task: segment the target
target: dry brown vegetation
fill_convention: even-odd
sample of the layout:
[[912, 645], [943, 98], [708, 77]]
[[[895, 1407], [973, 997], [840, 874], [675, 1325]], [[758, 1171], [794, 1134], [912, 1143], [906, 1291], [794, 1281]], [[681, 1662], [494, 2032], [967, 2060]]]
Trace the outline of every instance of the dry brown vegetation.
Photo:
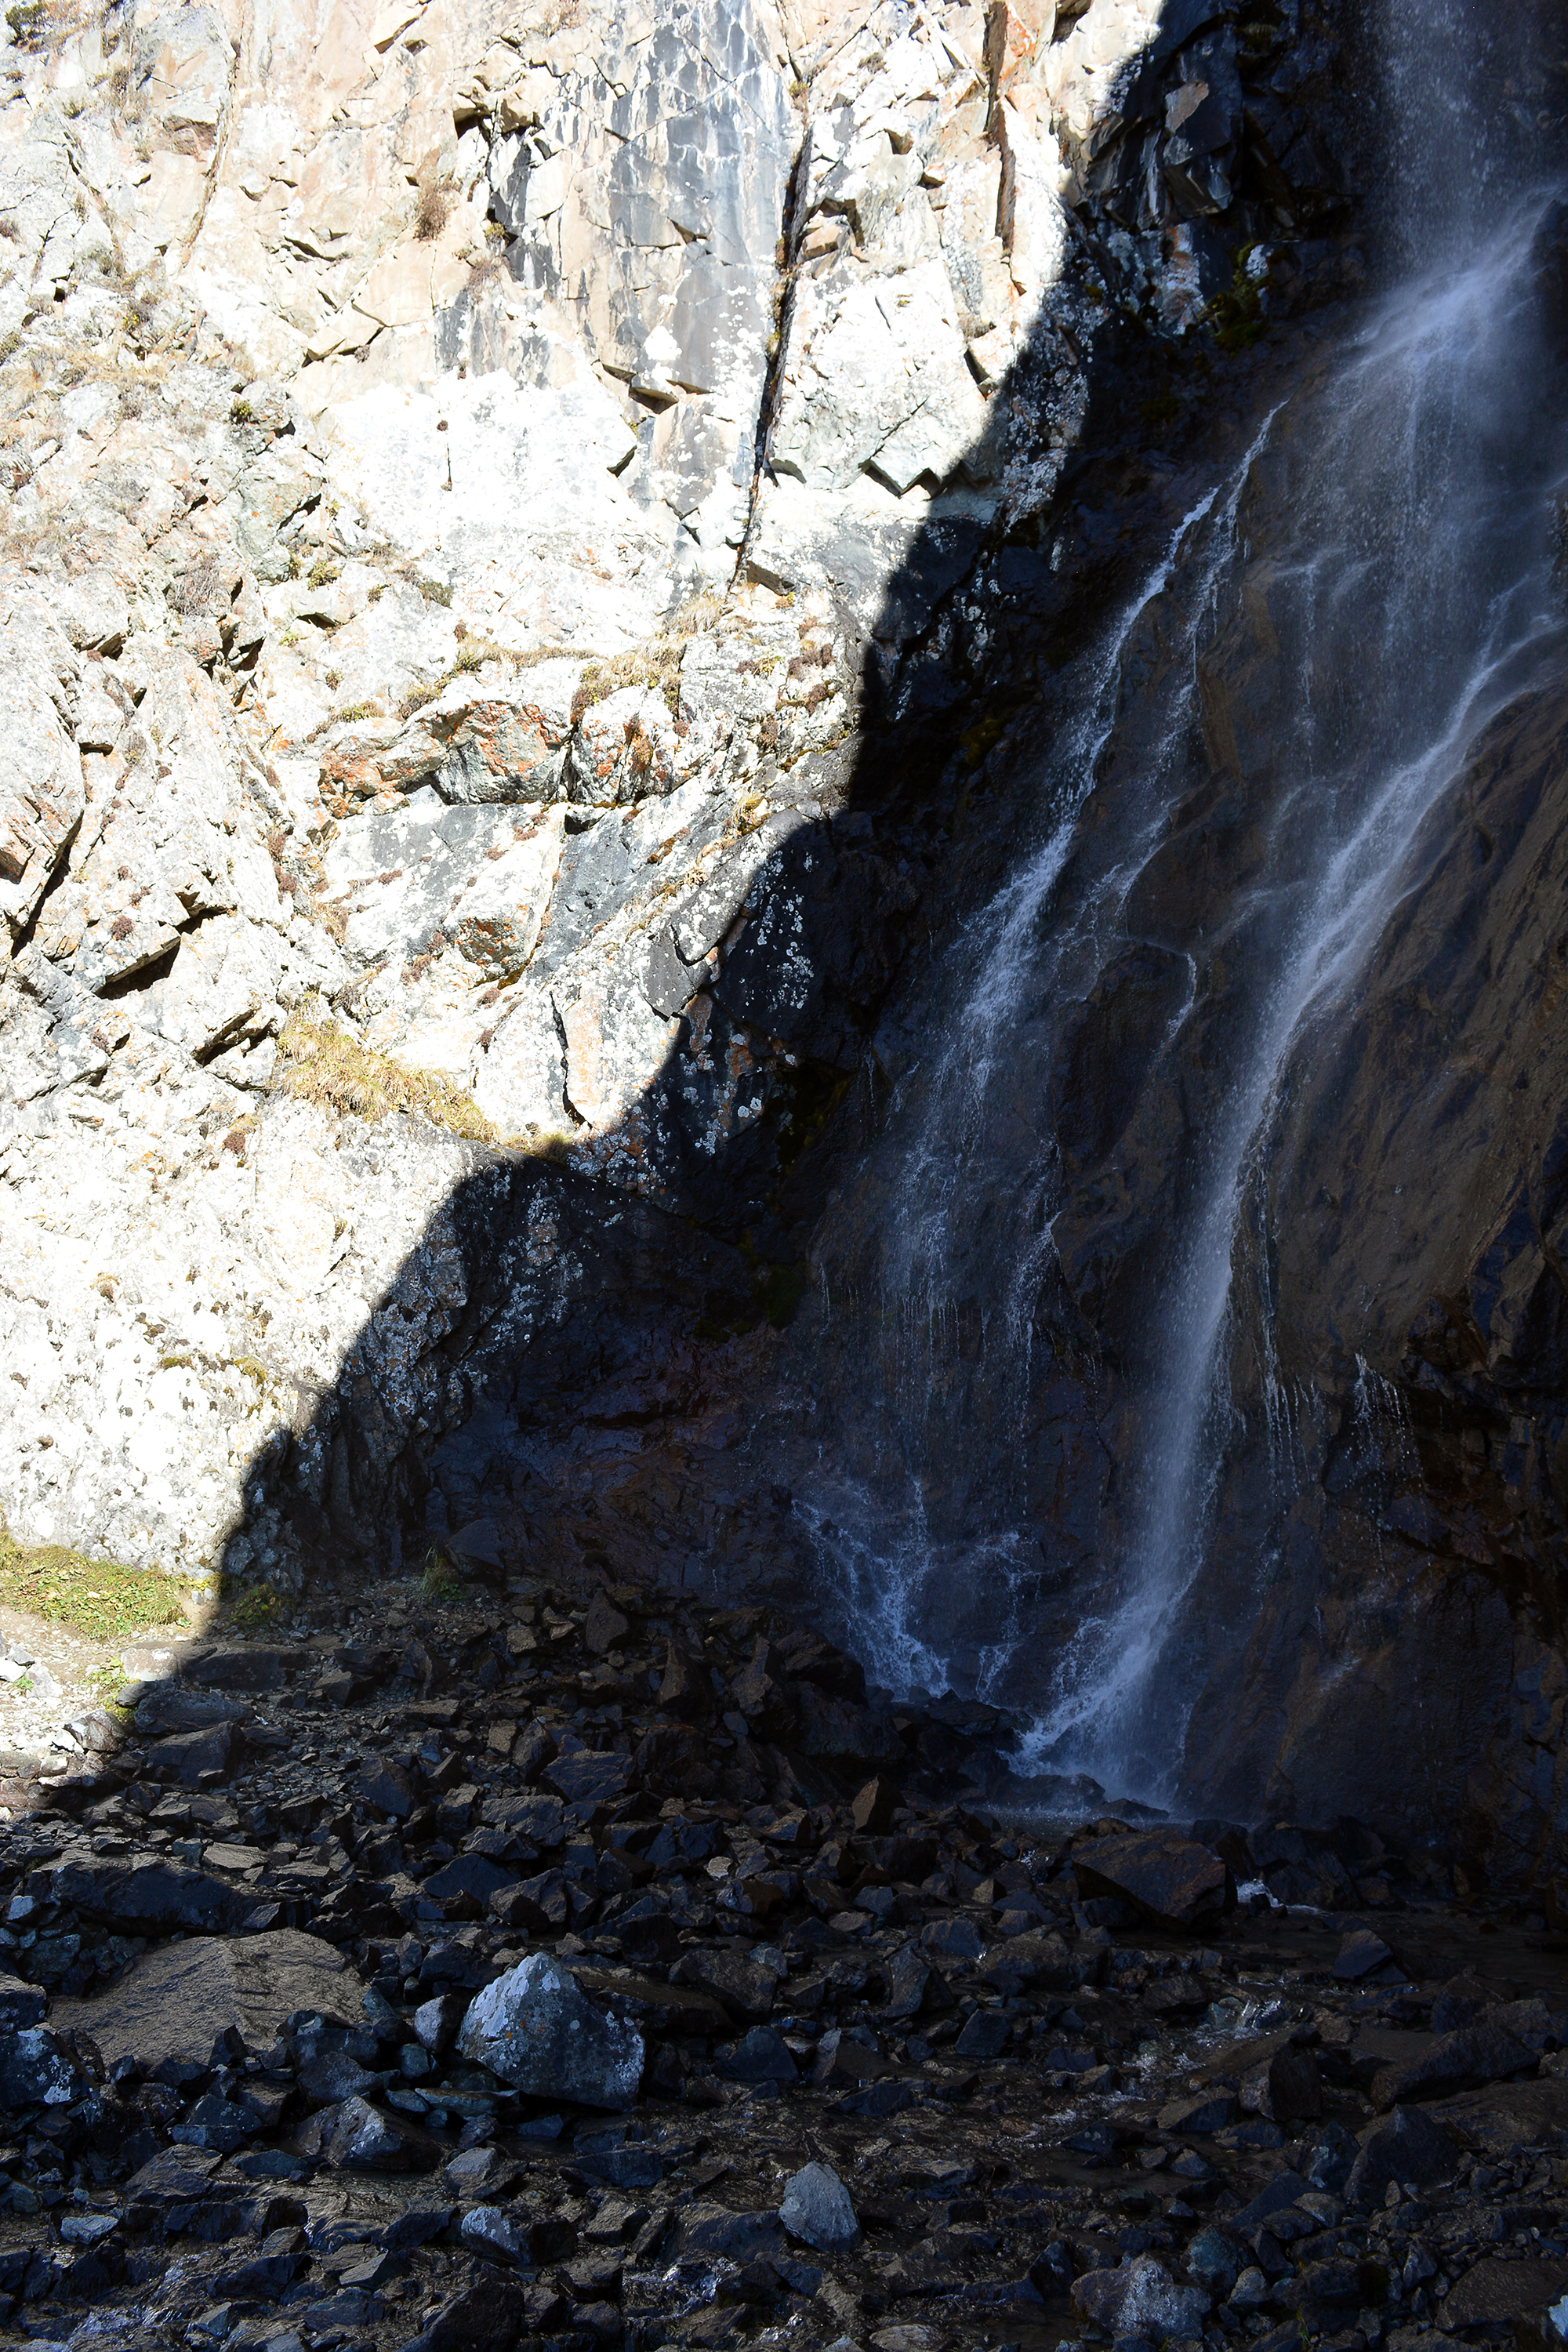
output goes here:
[[418, 179], [415, 227], [416, 239], [431, 242], [440, 235], [450, 216], [456, 194], [456, 184], [451, 175], [438, 174], [437, 161], [434, 155], [421, 170]]
[[712, 626], [724, 612], [723, 598], [709, 591], [693, 597], [670, 618], [658, 636], [647, 645], [588, 664], [572, 702], [572, 717], [574, 724], [587, 709], [626, 686], [636, 685], [657, 688], [673, 714], [679, 707], [679, 681], [681, 658], [689, 638]]
[[307, 999], [289, 1020], [279, 1039], [272, 1087], [321, 1107], [376, 1121], [399, 1111], [420, 1117], [431, 1124], [473, 1141], [496, 1142], [497, 1131], [468, 1096], [439, 1074], [414, 1069], [362, 1044], [337, 1023], [319, 999]]

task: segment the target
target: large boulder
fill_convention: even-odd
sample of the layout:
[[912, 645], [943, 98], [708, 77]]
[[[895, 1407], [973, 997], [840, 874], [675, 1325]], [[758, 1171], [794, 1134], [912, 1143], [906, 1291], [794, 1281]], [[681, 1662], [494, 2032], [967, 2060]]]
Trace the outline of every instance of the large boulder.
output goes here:
[[1428, 2048], [1410, 2062], [1384, 2068], [1374, 2077], [1371, 2091], [1374, 2105], [1384, 2109], [1403, 2101], [1437, 2096], [1528, 2072], [1536, 2064], [1536, 2052], [1497, 2021], [1484, 2020], [1452, 2032], [1434, 2037]]
[[460, 2055], [533, 2096], [571, 2099], [597, 2108], [624, 2109], [635, 2104], [641, 2079], [645, 2044], [635, 2027], [597, 2009], [583, 1996], [574, 1979], [546, 1954], [534, 1954], [483, 1990], [471, 2004], [458, 2039]]
[[340, 1952], [322, 1939], [289, 1928], [242, 1938], [214, 1937], [189, 1938], [146, 1953], [99, 1997], [56, 2000], [53, 2022], [62, 2030], [79, 2029], [90, 2036], [110, 2066], [121, 2056], [133, 2057], [148, 2074], [171, 2057], [205, 2063], [219, 2034], [234, 2027], [254, 2051], [267, 2049], [289, 2014], [302, 2011], [356, 2018], [362, 2003], [363, 1986]]
[[1072, 1861], [1080, 1889], [1092, 1895], [1115, 1895], [1130, 1902], [1148, 1916], [1167, 1925], [1191, 1927], [1224, 1909], [1233, 1892], [1227, 1865], [1208, 1849], [1168, 1828], [1105, 1837], [1074, 1848]]

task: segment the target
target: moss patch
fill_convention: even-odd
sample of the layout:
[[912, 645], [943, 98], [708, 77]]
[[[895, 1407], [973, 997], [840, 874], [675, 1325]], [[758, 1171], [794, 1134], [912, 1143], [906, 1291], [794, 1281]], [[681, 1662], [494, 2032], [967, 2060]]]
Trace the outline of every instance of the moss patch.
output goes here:
[[0, 1598], [47, 1621], [62, 1624], [90, 1639], [110, 1640], [174, 1622], [182, 1617], [182, 1584], [161, 1570], [133, 1568], [107, 1559], [95, 1559], [61, 1545], [23, 1547], [0, 1523]]
[[497, 1141], [497, 1131], [470, 1097], [440, 1075], [411, 1068], [361, 1044], [332, 1020], [320, 1000], [307, 999], [289, 1020], [279, 1039], [272, 1087], [317, 1105], [376, 1121], [400, 1110], [422, 1117], [431, 1124], [473, 1141]]
[[243, 1631], [259, 1631], [276, 1622], [283, 1614], [279, 1595], [268, 1588], [250, 1587], [241, 1591], [231, 1610], [232, 1622]]

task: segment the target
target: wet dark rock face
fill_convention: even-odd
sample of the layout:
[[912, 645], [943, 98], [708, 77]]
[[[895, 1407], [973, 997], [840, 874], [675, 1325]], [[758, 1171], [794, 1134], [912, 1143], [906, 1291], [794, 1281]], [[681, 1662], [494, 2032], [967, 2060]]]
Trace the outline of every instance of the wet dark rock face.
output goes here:
[[0, 1849], [5, 2027], [0, 2039], [0, 2326], [7, 2339], [134, 2352], [203, 2344], [364, 2352], [592, 2352], [601, 2347], [868, 2345], [882, 2352], [1121, 2342], [1347, 2351], [1552, 2341], [1546, 2313], [1568, 2284], [1568, 2094], [1560, 1938], [1483, 1927], [1352, 1822], [1331, 1832], [1078, 1819], [1026, 1829], [1001, 1808], [1000, 1718], [984, 1706], [898, 1705], [823, 1638], [763, 1610], [721, 1611], [639, 1585], [492, 1579], [436, 1596], [398, 1580], [367, 1610], [318, 1603], [270, 1634], [180, 1644], [147, 1713], [241, 1687], [228, 1758], [187, 1790], [146, 1731], [47, 1790], [15, 1788]]
[[[1080, 353], [1087, 420], [1050, 502], [975, 552], [910, 638], [894, 592], [887, 633], [855, 648], [858, 735], [799, 786], [799, 826], [773, 851], [698, 1000], [713, 1050], [755, 1065], [757, 1118], [716, 1160], [682, 1109], [679, 1067], [647, 1118], [648, 1200], [538, 1163], [477, 1161], [430, 1240], [458, 1301], [405, 1379], [394, 1298], [330, 1397], [300, 1400], [297, 1446], [258, 1468], [316, 1577], [446, 1542], [458, 1557], [574, 1580], [584, 1570], [794, 1608], [905, 1685], [982, 1692], [1028, 1717], [1055, 1701], [1082, 1629], [1112, 1608], [1156, 1472], [1171, 1333], [1161, 1326], [1267, 985], [1275, 935], [1311, 880], [1287, 712], [1301, 669], [1318, 662], [1326, 730], [1377, 755], [1402, 675], [1363, 614], [1326, 654], [1288, 625], [1294, 583], [1318, 553], [1301, 482], [1370, 313], [1350, 292], [1399, 235], [1381, 170], [1366, 28], [1286, 8], [1252, 26], [1225, 10], [1184, 11], [1100, 141], [1078, 219], [1118, 299]], [[1254, 1823], [1357, 1816], [1405, 1855], [1429, 1851], [1458, 1890], [1523, 1898], [1529, 1916], [1564, 1916], [1563, 1559], [1568, 1391], [1558, 934], [1563, 707], [1546, 637], [1536, 667], [1463, 739], [1358, 963], [1356, 983], [1289, 1044], [1236, 1234], [1200, 1564], [1168, 1627], [1169, 1690], [1146, 1710], [1143, 1752], [1179, 1759], [1176, 1801]], [[965, 929], [1064, 823], [1062, 856], [1029, 919], [980, 1120], [948, 1122], [942, 1263], [888, 1251], [942, 1122], [942, 1053], [962, 1006]], [[1171, 340], [1172, 253], [1203, 274], [1255, 232], [1278, 242], [1205, 336]], [[1542, 200], [1531, 294], [1539, 417], [1561, 419], [1562, 222]], [[1483, 77], [1519, 151], [1545, 156], [1550, 79], [1508, 80], [1511, 10], [1492, 26]], [[1101, 646], [1131, 612], [1082, 798], [1067, 789]], [[1045, 415], [1068, 358], [1047, 338], [1014, 389]], [[1543, 425], [1524, 539], [1552, 528]], [[1225, 560], [1182, 520], [1232, 500]], [[1495, 583], [1457, 576], [1436, 602], [1478, 607]]]

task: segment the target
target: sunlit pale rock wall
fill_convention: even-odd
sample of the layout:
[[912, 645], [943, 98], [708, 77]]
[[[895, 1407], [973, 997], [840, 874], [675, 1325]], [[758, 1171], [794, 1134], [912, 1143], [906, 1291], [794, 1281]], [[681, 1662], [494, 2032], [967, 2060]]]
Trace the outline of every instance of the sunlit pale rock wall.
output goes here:
[[[1158, 11], [1109, 0], [1057, 26], [1051, 7], [694, 5], [112, 5], [95, 15], [45, 0], [0, 27], [0, 459], [5, 469], [0, 662], [10, 756], [0, 777], [0, 1289], [8, 1339], [0, 1403], [0, 1505], [15, 1532], [199, 1568], [246, 1519], [241, 1481], [271, 1433], [303, 1429], [354, 1335], [366, 1332], [401, 1430], [429, 1403], [432, 1346], [462, 1307], [437, 1212], [485, 1146], [413, 1118], [370, 1123], [281, 1092], [279, 1038], [292, 1013], [445, 1081], [502, 1142], [569, 1138], [582, 1166], [665, 1198], [670, 1150], [709, 1160], [753, 1108], [757, 1042], [680, 1017], [783, 843], [839, 805], [862, 698], [996, 522], [1048, 497], [1082, 405], [1081, 353], [1106, 294], [1073, 253], [1067, 213], [1087, 131]], [[995, 392], [1054, 310], [1071, 322], [1052, 400], [1010, 416]], [[289, 1564], [256, 1487], [249, 1549], [279, 1574]], [[889, 580], [920, 535], [944, 561], [889, 600]], [[654, 1086], [684, 1037], [679, 1119]]]

